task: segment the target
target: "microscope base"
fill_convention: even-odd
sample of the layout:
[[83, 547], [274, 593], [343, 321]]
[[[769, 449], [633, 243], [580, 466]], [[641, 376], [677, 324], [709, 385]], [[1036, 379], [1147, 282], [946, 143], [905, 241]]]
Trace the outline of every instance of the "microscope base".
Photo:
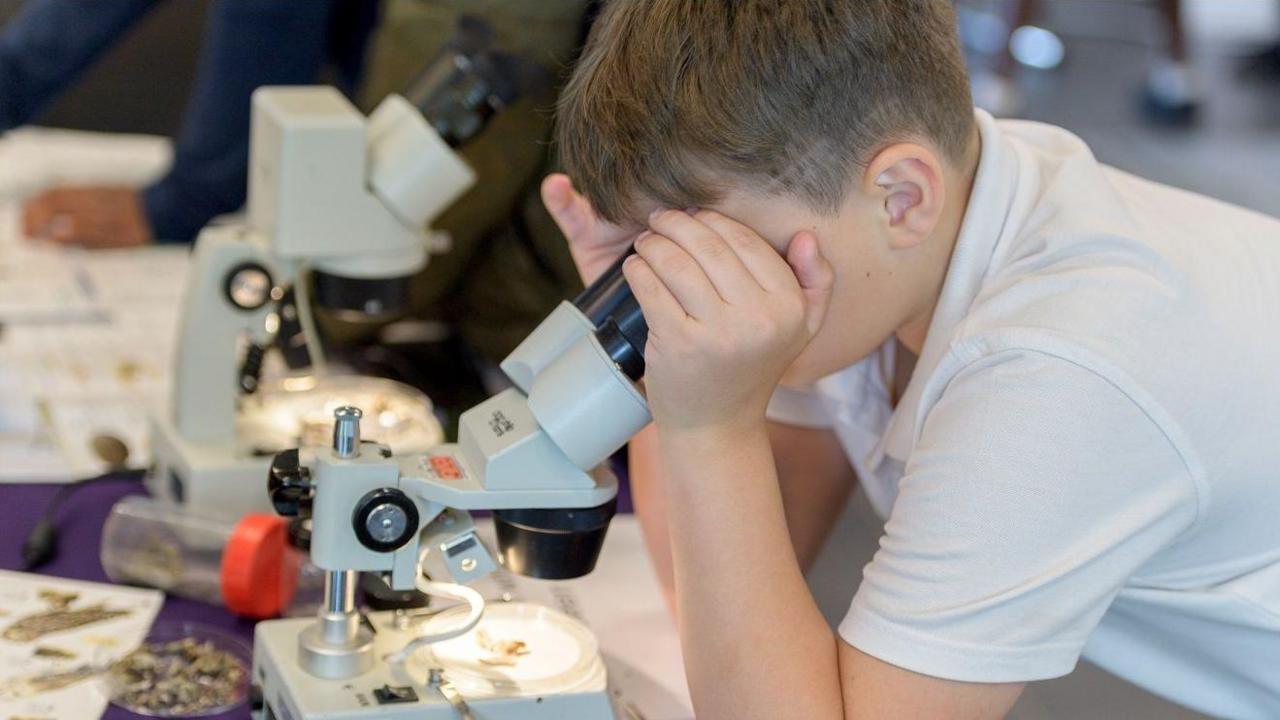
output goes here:
[[153, 416], [150, 421], [150, 436], [153, 464], [145, 483], [152, 496], [200, 508], [204, 511], [234, 519], [250, 512], [273, 512], [267, 493], [263, 491], [272, 459], [270, 455], [261, 457], [250, 455], [235, 447], [235, 443], [193, 443], [182, 437], [172, 423], [166, 419]]
[[[374, 669], [356, 677], [336, 680], [321, 679], [308, 674], [299, 663], [299, 634], [316, 624], [314, 619], [286, 619], [258, 623], [255, 633], [253, 682], [261, 687], [264, 704], [261, 720], [459, 720], [463, 717], [438, 689], [427, 685], [427, 663], [408, 662], [408, 672], [395, 669], [381, 659], [404, 646], [416, 634], [395, 628], [394, 613], [370, 613], [369, 620], [374, 629]], [[468, 695], [465, 687], [458, 690], [476, 720], [614, 720], [603, 661], [596, 654], [582, 678], [567, 692], [536, 694], [512, 684], [490, 684], [483, 693]], [[412, 699], [388, 703], [386, 694], [375, 691], [411, 687]]]

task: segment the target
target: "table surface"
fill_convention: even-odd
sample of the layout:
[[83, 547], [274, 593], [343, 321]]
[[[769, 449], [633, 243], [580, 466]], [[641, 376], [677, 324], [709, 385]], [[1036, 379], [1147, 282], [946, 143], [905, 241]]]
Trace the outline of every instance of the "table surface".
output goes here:
[[[52, 562], [40, 569], [43, 574], [97, 582], [109, 582], [100, 562], [98, 551], [103, 523], [112, 505], [125, 496], [146, 494], [139, 481], [110, 480], [88, 485], [78, 489], [64, 502], [57, 515], [59, 528], [59, 552]], [[20, 549], [28, 533], [60, 486], [44, 484], [0, 485], [0, 503], [5, 521], [0, 523], [0, 569], [20, 570], [22, 565]], [[254, 621], [236, 616], [219, 606], [167, 596], [156, 621], [182, 621], [198, 623], [228, 632], [252, 645]], [[248, 705], [243, 705], [236, 709], [210, 718], [214, 720], [247, 720], [250, 716]], [[141, 717], [110, 704], [103, 716], [104, 720], [121, 720]]]

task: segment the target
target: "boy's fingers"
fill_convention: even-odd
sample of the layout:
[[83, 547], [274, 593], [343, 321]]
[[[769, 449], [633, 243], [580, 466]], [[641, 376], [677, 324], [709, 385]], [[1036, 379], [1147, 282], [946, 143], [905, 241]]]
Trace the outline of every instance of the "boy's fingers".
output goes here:
[[760, 291], [761, 286], [726, 240], [712, 227], [701, 222], [687, 212], [672, 210], [657, 210], [650, 216], [649, 224], [654, 231], [672, 240], [696, 260], [721, 297], [731, 303], [743, 301]]
[[695, 259], [669, 238], [652, 233], [644, 233], [635, 242], [636, 253], [645, 260], [647, 265], [661, 282], [671, 293], [687, 315], [704, 320], [715, 316], [724, 303], [713, 284]]
[[806, 307], [806, 325], [811, 335], [819, 329], [828, 309], [834, 284], [834, 269], [821, 253], [815, 236], [807, 231], [798, 233], [788, 245], [787, 260], [805, 297]]
[[794, 287], [792, 274], [781, 254], [771, 246], [753, 230], [722, 214], [709, 210], [699, 210], [696, 216], [699, 221], [716, 231], [726, 242], [758, 283], [767, 290], [774, 291]]
[[672, 323], [683, 322], [689, 318], [680, 304], [658, 277], [649, 264], [640, 256], [632, 255], [624, 262], [623, 273], [634, 295], [651, 330], [672, 327]]

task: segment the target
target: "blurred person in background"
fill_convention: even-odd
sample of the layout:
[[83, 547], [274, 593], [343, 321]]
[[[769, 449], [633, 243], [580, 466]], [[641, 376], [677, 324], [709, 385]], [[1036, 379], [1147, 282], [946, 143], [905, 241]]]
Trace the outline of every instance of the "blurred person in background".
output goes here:
[[[1204, 84], [1190, 57], [1183, 0], [1155, 0], [1166, 35], [1166, 42], [1150, 66], [1142, 95], [1144, 113], [1149, 120], [1161, 124], [1180, 126], [1192, 125], [1197, 119], [1204, 102], [1205, 89]], [[1249, 79], [1280, 80], [1280, 42], [1273, 41], [1261, 49], [1244, 57], [1240, 66], [1241, 75]]]
[[1255, 79], [1271, 81], [1280, 81], [1280, 37], [1274, 37], [1261, 48], [1246, 56], [1241, 63], [1239, 69], [1242, 77], [1249, 79]]
[[[1001, 36], [993, 67], [975, 69], [971, 76], [971, 88], [975, 105], [984, 109], [998, 117], [1011, 117], [1019, 115], [1024, 110], [1025, 101], [1015, 78], [1018, 68], [1018, 62], [1012, 51], [1012, 38], [1017, 29], [1032, 24], [1039, 10], [1039, 0], [1014, 0], [1003, 4], [1000, 12], [991, 14], [988, 18], [1001, 17], [1004, 21], [1003, 25], [996, 23]], [[992, 33], [992, 26], [983, 27], [972, 24], [967, 28], [962, 21], [961, 30], [962, 39], [965, 34]], [[983, 40], [976, 38], [965, 38], [966, 44], [982, 44]]]
[[[566, 244], [539, 198], [539, 181], [552, 170], [548, 149], [559, 82], [574, 61], [596, 2], [585, 0], [212, 0], [196, 82], [176, 141], [173, 169], [151, 187], [74, 187], [50, 189], [26, 203], [26, 234], [94, 248], [138, 246], [149, 242], [189, 241], [215, 216], [239, 209], [245, 203], [251, 94], [258, 86], [333, 82], [367, 112], [389, 93], [400, 92], [454, 35], [463, 13], [481, 18], [493, 29], [492, 49], [527, 59], [545, 81], [526, 87], [522, 95], [459, 151], [478, 173], [476, 185], [432, 224], [452, 237], [450, 251], [434, 257], [413, 283], [409, 319], [435, 323], [405, 323], [386, 334], [383, 323], [355, 324], [321, 316], [321, 336], [359, 370], [395, 377], [427, 390], [439, 406], [458, 408], [476, 401], [484, 391], [480, 370], [503, 358], [562, 299], [582, 289]], [[0, 130], [26, 123], [153, 6], [147, 0], [29, 0], [14, 19], [0, 30]]]
[[1181, 0], [1157, 0], [1157, 5], [1166, 34], [1166, 43], [1150, 66], [1142, 95], [1143, 108], [1148, 119], [1161, 124], [1178, 125], [1188, 125], [1195, 121], [1202, 103], [1203, 90], [1201, 81], [1189, 59], [1184, 17]]
[[[353, 97], [362, 74], [367, 41], [375, 25], [380, 4], [374, 0], [212, 0], [197, 75], [174, 147], [173, 163], [167, 174], [146, 189], [116, 186], [55, 187], [27, 201], [23, 212], [26, 235], [91, 248], [138, 246], [154, 242], [189, 242], [212, 217], [240, 209], [246, 197], [251, 93], [261, 85], [314, 84], [329, 69], [331, 82]], [[89, 66], [159, 3], [154, 0], [28, 0], [0, 32], [0, 133], [31, 121]], [[139, 82], [145, 82], [146, 68], [138, 69]]]
[[[1157, 10], [1165, 39], [1150, 65], [1141, 92], [1142, 108], [1148, 119], [1162, 124], [1185, 125], [1194, 122], [1202, 101], [1203, 90], [1199, 77], [1190, 61], [1181, 0], [1153, 0], [1153, 7]], [[991, 69], [974, 71], [972, 81], [975, 104], [1000, 117], [1018, 116], [1024, 110], [1025, 100], [1016, 80], [1019, 61], [1012, 49], [1013, 42], [1002, 42]], [[1041, 0], [1008, 0], [999, 5], [994, 15], [1003, 21], [1007, 40], [1012, 40], [1018, 30], [1032, 25], [1043, 10]], [[1258, 55], [1257, 65], [1265, 66], [1268, 53]], [[967, 29], [971, 32], [982, 28], [975, 25]]]

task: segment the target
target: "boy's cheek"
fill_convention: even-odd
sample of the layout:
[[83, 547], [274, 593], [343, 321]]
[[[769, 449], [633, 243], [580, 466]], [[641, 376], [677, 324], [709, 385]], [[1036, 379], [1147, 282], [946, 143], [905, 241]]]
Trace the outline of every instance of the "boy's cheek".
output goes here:
[[858, 328], [849, 328], [846, 323], [833, 321], [830, 313], [819, 331], [792, 362], [784, 373], [781, 384], [795, 387], [810, 385], [821, 379], [855, 364], [876, 350], [886, 340], [875, 333], [858, 332]]

